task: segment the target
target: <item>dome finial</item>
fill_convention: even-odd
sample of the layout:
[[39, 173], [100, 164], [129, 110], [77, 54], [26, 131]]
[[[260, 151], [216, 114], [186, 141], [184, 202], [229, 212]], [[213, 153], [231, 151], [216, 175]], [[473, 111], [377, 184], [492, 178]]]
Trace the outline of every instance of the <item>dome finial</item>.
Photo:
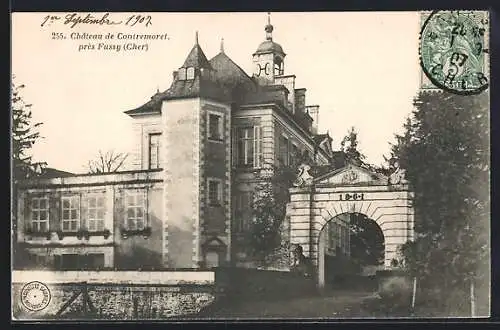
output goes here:
[[271, 23], [270, 16], [270, 12], [268, 12], [268, 23], [265, 27], [266, 35], [266, 39], [268, 40], [272, 40], [272, 35], [273, 27]]
[[195, 45], [198, 45], [198, 31], [196, 31], [195, 34]]
[[224, 38], [221, 38], [220, 51], [222, 53], [224, 53]]

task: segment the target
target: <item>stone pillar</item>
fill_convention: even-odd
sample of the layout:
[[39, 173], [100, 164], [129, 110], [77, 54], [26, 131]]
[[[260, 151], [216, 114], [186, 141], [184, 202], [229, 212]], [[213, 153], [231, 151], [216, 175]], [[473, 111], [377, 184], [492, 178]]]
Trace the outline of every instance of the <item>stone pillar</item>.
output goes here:
[[319, 240], [318, 249], [319, 247], [318, 256], [318, 284], [319, 288], [324, 288], [325, 284], [325, 242], [327, 238], [327, 228], [326, 228], [320, 232]]
[[310, 217], [311, 213], [310, 202], [311, 195], [309, 189], [303, 188], [290, 188], [290, 201], [288, 209], [290, 218], [290, 243], [302, 246], [303, 252], [306, 257], [310, 257], [311, 224]]

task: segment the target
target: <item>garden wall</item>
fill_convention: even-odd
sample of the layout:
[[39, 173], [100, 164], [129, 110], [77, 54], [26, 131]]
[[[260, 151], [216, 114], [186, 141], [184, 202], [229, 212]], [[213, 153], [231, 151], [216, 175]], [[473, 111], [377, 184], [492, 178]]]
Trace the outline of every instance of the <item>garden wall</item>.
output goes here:
[[[62, 318], [83, 319], [118, 319], [122, 320], [143, 319], [163, 319], [176, 316], [194, 314], [212, 303], [215, 299], [215, 277], [213, 272], [176, 271], [164, 272], [71, 272], [29, 271], [14, 271], [12, 284], [13, 300], [12, 310], [13, 318], [18, 320]], [[31, 311], [23, 305], [21, 297], [22, 287], [32, 281], [38, 281], [48, 286], [51, 298], [49, 304], [41, 310], [36, 312]], [[86, 300], [85, 292], [89, 292]], [[71, 301], [76, 296], [75, 300]]]

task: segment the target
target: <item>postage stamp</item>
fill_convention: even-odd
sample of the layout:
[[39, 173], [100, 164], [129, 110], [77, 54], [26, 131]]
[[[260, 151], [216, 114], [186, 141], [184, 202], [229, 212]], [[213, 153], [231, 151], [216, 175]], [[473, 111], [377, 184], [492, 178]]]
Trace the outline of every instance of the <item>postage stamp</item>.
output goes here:
[[25, 12], [12, 12], [12, 82], [11, 86], [12, 146], [12, 319], [16, 321], [137, 321], [265, 319], [342, 319], [365, 318], [484, 317], [490, 314], [489, 139], [488, 13], [484, 12], [248, 12]]
[[488, 88], [489, 83], [488, 76], [489, 69], [487, 59], [489, 51], [488, 46], [488, 38], [489, 24], [487, 12], [475, 11], [435, 11], [424, 22], [420, 36], [420, 58], [422, 68], [427, 77], [435, 86], [453, 93], [465, 95], [479, 93]]

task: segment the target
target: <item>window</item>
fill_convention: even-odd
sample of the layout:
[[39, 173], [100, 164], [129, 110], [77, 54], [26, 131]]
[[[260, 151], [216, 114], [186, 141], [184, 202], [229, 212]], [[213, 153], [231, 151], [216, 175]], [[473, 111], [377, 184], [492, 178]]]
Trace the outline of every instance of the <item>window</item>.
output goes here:
[[254, 126], [252, 127], [241, 127], [236, 130], [236, 142], [235, 140], [236, 148], [235, 153], [236, 157], [235, 161], [238, 166], [243, 167], [260, 167], [261, 155], [261, 126]]
[[104, 254], [100, 253], [95, 253], [91, 254], [70, 254], [54, 255], [54, 265], [56, 269], [63, 270], [98, 269], [103, 268], [105, 259]]
[[292, 144], [292, 152], [290, 155], [290, 157], [289, 164], [294, 165], [292, 166], [298, 165], [300, 158], [300, 152], [298, 148], [295, 144]]
[[305, 150], [304, 153], [304, 159], [307, 161], [311, 161], [311, 158], [309, 150]]
[[341, 226], [337, 224], [336, 227], [337, 227], [336, 230], [337, 228], [336, 234], [337, 242], [336, 246], [340, 248], [342, 245], [341, 239], [342, 231], [341, 233], [342, 228]]
[[289, 142], [288, 138], [284, 136], [281, 136], [281, 139], [279, 147], [280, 149], [280, 159], [283, 165], [286, 166], [290, 165], [289, 160], [290, 162]]
[[278, 75], [283, 75], [283, 73], [284, 71], [280, 62], [276, 62], [274, 65], [274, 75], [280, 76]]
[[344, 252], [347, 256], [348, 253], [349, 243], [349, 229], [348, 227], [344, 227], [344, 236], [343, 234], [344, 242]]
[[193, 80], [195, 75], [195, 71], [194, 67], [189, 67], [189, 69], [188, 67], [186, 71], [187, 73], [187, 80]]
[[240, 233], [248, 229], [251, 221], [253, 217], [252, 205], [253, 197], [253, 192], [240, 192], [235, 195], [234, 218], [234, 232]]
[[28, 253], [27, 258], [27, 266], [28, 264], [30, 269], [50, 269], [51, 265], [51, 262], [48, 255], [40, 255], [36, 254]]
[[178, 70], [178, 79], [181, 80], [186, 80], [186, 69], [184, 68], [182, 68]]
[[79, 261], [79, 267], [83, 269], [99, 269], [104, 267], [105, 262], [105, 258], [104, 254], [100, 254], [94, 253], [93, 254], [89, 254], [81, 255], [79, 257], [78, 263]]
[[328, 240], [329, 242], [328, 247], [330, 251], [331, 252], [335, 253], [336, 241], [336, 224], [333, 222], [329, 222], [328, 225]]
[[140, 230], [144, 229], [145, 225], [145, 214], [146, 204], [145, 191], [131, 191], [127, 192], [126, 203], [127, 216], [126, 217], [126, 225], [128, 230]]
[[87, 229], [90, 231], [100, 231], [104, 230], [104, 224], [105, 204], [105, 200], [104, 196], [92, 195], [87, 197]]
[[32, 228], [31, 229], [35, 232], [45, 232], [49, 230], [49, 201], [47, 197], [34, 197], [31, 201], [31, 224]]
[[243, 166], [249, 166], [253, 165], [253, 132], [254, 134], [253, 128], [240, 128], [238, 131], [238, 165]]
[[159, 158], [160, 150], [160, 140], [161, 134], [159, 133], [152, 133], [154, 134], [149, 134], [149, 168], [151, 169], [155, 169], [160, 168], [160, 162]]
[[222, 140], [223, 136], [223, 123], [222, 116], [216, 114], [210, 113], [208, 117], [209, 130], [208, 131], [208, 138], [212, 140], [218, 140], [218, 141]]
[[208, 204], [211, 206], [218, 206], [222, 204], [222, 184], [221, 180], [210, 178], [212, 179], [208, 179]]
[[76, 231], [79, 229], [80, 215], [80, 196], [76, 195], [74, 196], [70, 196], [62, 197], [62, 231]]

